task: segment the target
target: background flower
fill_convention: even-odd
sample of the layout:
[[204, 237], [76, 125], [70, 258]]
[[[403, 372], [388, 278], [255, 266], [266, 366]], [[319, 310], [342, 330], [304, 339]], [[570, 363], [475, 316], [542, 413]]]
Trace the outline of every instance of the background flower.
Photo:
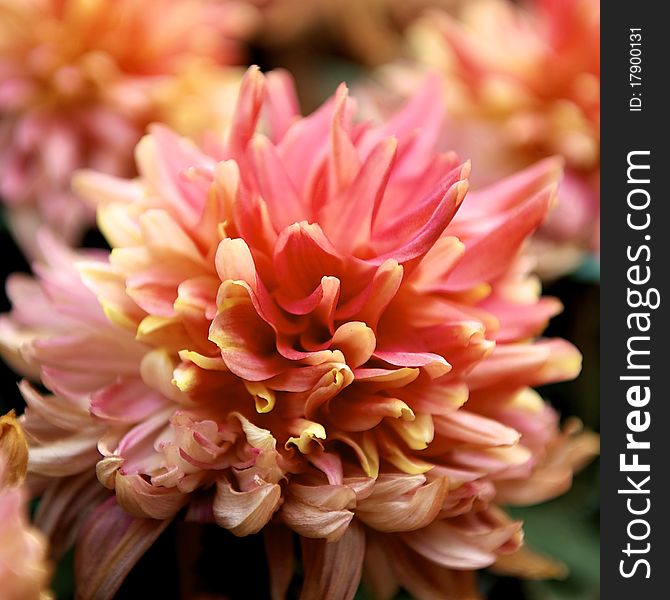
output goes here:
[[[67, 241], [78, 241], [83, 229], [91, 223], [92, 215], [70, 192], [70, 177], [75, 169], [86, 166], [117, 175], [133, 175], [132, 150], [149, 122], [159, 118], [170, 118], [171, 112], [165, 109], [166, 97], [174, 101], [182, 77], [192, 82], [197, 72], [209, 79], [215, 66], [236, 63], [240, 58], [237, 39], [249, 32], [251, 14], [247, 5], [207, 0], [93, 0], [1, 0], [0, 5], [0, 147], [0, 194], [7, 205], [11, 228], [25, 252], [34, 257], [36, 227], [45, 222]], [[215, 111], [208, 114], [211, 121], [224, 117]], [[174, 124], [181, 126], [185, 119], [179, 117]]]
[[464, 5], [458, 20], [445, 13], [430, 13], [411, 35], [415, 55], [420, 62], [443, 72], [449, 93], [448, 109], [453, 121], [449, 133], [449, 142], [481, 167], [473, 173], [475, 185], [482, 185], [546, 156], [559, 155], [566, 159], [566, 177], [561, 189], [560, 202], [534, 240], [542, 274], [551, 278], [570, 271], [579, 263], [585, 251], [597, 251], [599, 245], [600, 91], [600, 10], [598, 0], [530, 0], [516, 4], [502, 0], [475, 0]]

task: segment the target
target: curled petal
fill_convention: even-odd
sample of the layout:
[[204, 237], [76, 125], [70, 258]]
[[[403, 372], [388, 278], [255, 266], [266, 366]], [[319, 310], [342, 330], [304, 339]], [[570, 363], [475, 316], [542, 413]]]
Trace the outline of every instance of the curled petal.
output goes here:
[[281, 517], [284, 522], [301, 536], [308, 538], [326, 538], [330, 543], [340, 538], [345, 532], [354, 516], [350, 509], [355, 504], [356, 496], [353, 490], [346, 485], [336, 486], [329, 485], [321, 486], [309, 486], [293, 485], [289, 496], [281, 509]]
[[[392, 532], [411, 531], [424, 528], [434, 520], [439, 513], [448, 492], [448, 483], [446, 478], [438, 478], [428, 483], [416, 487], [416, 476], [407, 476], [399, 475], [397, 484], [392, 481], [385, 486], [385, 491], [377, 495], [373, 492], [371, 496], [360, 502], [356, 512], [357, 516], [367, 525], [379, 531]], [[408, 482], [415, 488], [405, 492], [402, 487]], [[392, 485], [396, 485], [397, 491], [393, 491]], [[394, 476], [387, 476], [392, 480]]]
[[409, 421], [415, 419], [415, 415], [407, 404], [401, 400], [384, 396], [356, 394], [348, 395], [342, 394], [329, 403], [328, 416], [336, 426], [345, 431], [353, 432], [370, 430], [387, 418]]
[[322, 448], [321, 440], [325, 440], [327, 436], [325, 428], [322, 424], [302, 419], [295, 419], [292, 425], [292, 429], [297, 435], [289, 438], [285, 445], [287, 449], [294, 445], [302, 454], [308, 454], [316, 447]]
[[355, 453], [365, 474], [372, 479], [378, 477], [380, 466], [380, 460], [379, 451], [372, 432], [367, 431], [362, 433], [353, 433], [335, 432], [331, 433], [330, 438], [334, 440], [339, 440], [351, 448]]
[[265, 483], [247, 491], [235, 491], [228, 481], [218, 481], [213, 507], [214, 519], [218, 525], [227, 529], [237, 536], [244, 536], [259, 532], [268, 522], [281, 503], [281, 489], [279, 485]]
[[254, 287], [256, 286], [256, 270], [253, 258], [248, 246], [244, 240], [240, 239], [236, 239], [226, 238], [219, 243], [216, 253], [215, 262], [218, 276], [222, 282], [230, 280], [241, 280], [245, 281]]
[[296, 298], [304, 297], [312, 293], [320, 282], [323, 276], [333, 276], [337, 277], [341, 269], [341, 260], [337, 251], [328, 240], [319, 226], [315, 224], [310, 224], [304, 221], [288, 226], [280, 235], [275, 248], [273, 260], [277, 277], [282, 283], [282, 291]]
[[155, 486], [148, 482], [137, 474], [123, 474], [117, 470], [115, 481], [115, 488], [118, 504], [128, 513], [139, 518], [162, 519], [171, 519], [188, 500], [188, 496], [175, 488], [167, 488]]

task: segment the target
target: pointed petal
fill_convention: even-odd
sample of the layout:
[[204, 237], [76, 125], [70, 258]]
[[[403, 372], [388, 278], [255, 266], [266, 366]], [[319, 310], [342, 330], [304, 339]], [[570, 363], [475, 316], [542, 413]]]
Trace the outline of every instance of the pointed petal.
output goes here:
[[267, 96], [265, 106], [273, 141], [281, 140], [290, 127], [300, 116], [299, 104], [292, 76], [288, 71], [281, 69], [275, 69], [266, 74]]
[[310, 217], [310, 209], [304, 205], [300, 196], [289, 177], [282, 163], [279, 155], [274, 145], [265, 137], [261, 135], [255, 135], [251, 147], [253, 166], [259, 193], [265, 202], [273, 224], [278, 232], [292, 224], [301, 221]]
[[231, 124], [228, 143], [229, 151], [233, 158], [239, 158], [244, 152], [249, 141], [252, 137], [256, 127], [265, 94], [265, 79], [258, 66], [250, 66], [241, 83], [233, 120]]
[[320, 221], [327, 225], [326, 233], [342, 253], [349, 253], [359, 248], [367, 249], [372, 231], [372, 226], [391, 172], [397, 149], [397, 141], [393, 137], [382, 141], [373, 150], [362, 166], [357, 176], [341, 197], [337, 197], [329, 202], [322, 210]]
[[[469, 165], [464, 165], [458, 174], [461, 178], [455, 181], [452, 175], [446, 176], [426, 199], [420, 203], [419, 207], [410, 214], [404, 214], [399, 221], [383, 231], [375, 232], [373, 244], [379, 255], [365, 261], [370, 264], [381, 264], [390, 257], [402, 265], [424, 256], [443, 233], [463, 201], [468, 189], [467, 177], [469, 169]], [[401, 228], [411, 227], [406, 231], [401, 231]], [[400, 245], [396, 245], [398, 240], [402, 240]], [[395, 247], [388, 247], [393, 243]]]
[[494, 229], [472, 241], [466, 241], [466, 249], [463, 258], [450, 275], [444, 289], [459, 291], [471, 288], [483, 282], [489, 282], [502, 274], [510, 265], [526, 238], [539, 226], [546, 215], [556, 192], [555, 185], [544, 189], [525, 203], [506, 213]]

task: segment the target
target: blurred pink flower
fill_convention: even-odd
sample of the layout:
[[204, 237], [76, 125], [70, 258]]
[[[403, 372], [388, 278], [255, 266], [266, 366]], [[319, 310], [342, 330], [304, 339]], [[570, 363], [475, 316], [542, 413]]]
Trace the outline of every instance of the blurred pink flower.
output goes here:
[[450, 140], [461, 153], [472, 158], [475, 166], [473, 185], [487, 184], [501, 175], [507, 175], [544, 157], [559, 155], [566, 160], [566, 176], [559, 195], [560, 202], [534, 239], [540, 260], [539, 270], [543, 275], [556, 276], [571, 270], [579, 262], [585, 251], [597, 251], [599, 247], [600, 91], [600, 10], [598, 0], [528, 0], [518, 3], [501, 0], [474, 0], [465, 4], [458, 20], [444, 13], [431, 13], [411, 34], [415, 55], [419, 61], [444, 73], [449, 95], [449, 111], [454, 120]]
[[67, 241], [75, 241], [94, 216], [70, 192], [70, 178], [75, 168], [88, 167], [125, 177], [134, 174], [132, 151], [150, 121], [169, 117], [163, 107], [177, 80], [188, 75], [200, 62], [212, 69], [218, 64], [231, 64], [239, 60], [237, 38], [249, 29], [250, 7], [229, 2], [207, 0], [4, 0], [0, 1], [0, 196], [7, 206], [11, 229], [24, 250], [34, 256], [36, 228], [44, 222]]
[[[163, 127], [154, 127], [137, 148], [139, 178], [130, 181], [88, 171], [75, 178], [78, 191], [98, 205], [98, 221], [113, 250], [110, 255], [73, 253], [42, 236], [47, 263], [36, 266], [37, 280], [15, 275], [7, 287], [15, 309], [0, 321], [0, 337], [6, 357], [40, 378], [53, 395], [42, 395], [26, 381], [20, 385], [28, 406], [24, 423], [32, 443], [30, 469], [38, 486], [53, 498], [90, 488], [94, 467], [99, 481], [114, 493], [83, 526], [76, 560], [82, 594], [109, 598], [133, 560], [115, 564], [116, 543], [138, 556], [183, 506], [188, 520], [213, 521], [239, 536], [265, 532], [274, 598], [283, 598], [293, 573], [292, 533], [300, 534], [305, 570], [302, 598], [352, 598], [363, 572], [376, 596], [386, 598], [400, 584], [419, 598], [476, 596], [473, 571], [520, 547], [521, 523], [511, 520], [497, 504], [536, 503], [568, 489], [573, 470], [594, 453], [595, 438], [571, 428], [559, 433], [557, 415], [530, 387], [574, 377], [580, 369], [580, 353], [563, 339], [534, 340], [561, 305], [539, 295], [539, 282], [531, 276], [521, 246], [547, 213], [561, 171], [555, 160], [547, 160], [466, 198], [468, 167], [451, 154], [434, 152], [443, 102], [432, 79], [401, 112], [380, 126], [354, 121], [356, 106], [343, 85], [315, 114], [299, 116], [290, 79], [280, 71], [263, 76], [253, 67], [244, 78], [228, 139], [207, 154]], [[60, 502], [44, 519], [54, 524], [75, 509]]]
[[41, 533], [34, 529], [29, 523], [26, 492], [21, 486], [25, 474], [28, 451], [25, 439], [13, 413], [0, 417], [0, 524], [0, 594], [3, 600], [46, 600], [53, 597], [47, 590], [51, 570], [46, 559], [47, 552], [46, 541]]

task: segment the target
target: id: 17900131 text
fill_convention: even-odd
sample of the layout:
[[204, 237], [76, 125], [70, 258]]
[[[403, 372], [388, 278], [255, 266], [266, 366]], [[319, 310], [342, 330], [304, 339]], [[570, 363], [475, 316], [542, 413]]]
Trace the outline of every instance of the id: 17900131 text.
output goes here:
[[629, 100], [629, 111], [634, 112], [642, 112], [642, 28], [630, 28], [629, 41], [629, 81], [632, 91]]

